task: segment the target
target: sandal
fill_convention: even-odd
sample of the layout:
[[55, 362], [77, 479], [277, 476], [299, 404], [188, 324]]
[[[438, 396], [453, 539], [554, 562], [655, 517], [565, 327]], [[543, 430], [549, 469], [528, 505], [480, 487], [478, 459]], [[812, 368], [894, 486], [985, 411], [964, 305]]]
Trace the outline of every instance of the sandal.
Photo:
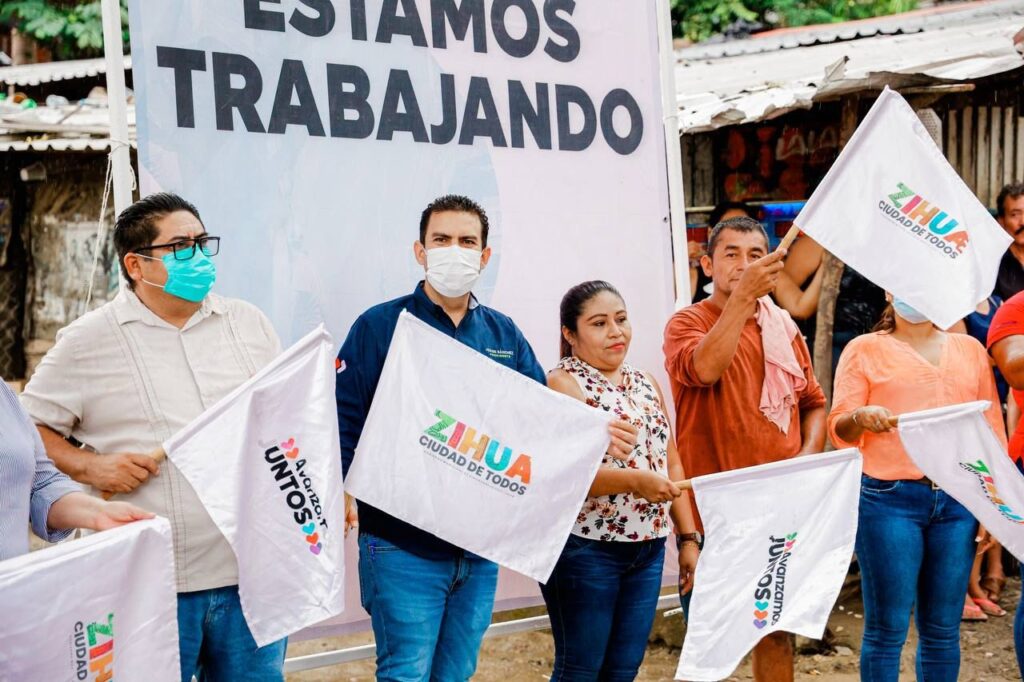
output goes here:
[[976, 606], [980, 608], [983, 613], [989, 616], [993, 616], [1000, 617], [1005, 616], [1007, 612], [999, 606], [999, 605], [988, 599], [971, 598]]
[[988, 617], [978, 605], [965, 603], [962, 616], [962, 621], [969, 622], [974, 622], [987, 621]]
[[979, 581], [979, 585], [988, 595], [990, 600], [994, 602], [998, 601], [1006, 582], [1006, 578], [998, 576], [986, 576]]

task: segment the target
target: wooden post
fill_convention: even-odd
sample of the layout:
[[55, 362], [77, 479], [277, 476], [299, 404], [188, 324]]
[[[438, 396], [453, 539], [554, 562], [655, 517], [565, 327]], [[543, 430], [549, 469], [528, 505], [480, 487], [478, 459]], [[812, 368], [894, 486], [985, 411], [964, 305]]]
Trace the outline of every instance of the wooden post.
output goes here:
[[[831, 405], [833, 376], [832, 363], [833, 330], [836, 304], [844, 268], [844, 264], [827, 252], [823, 252], [821, 266], [824, 270], [816, 318], [816, 328], [812, 362], [816, 376], [826, 396], [829, 406]], [[858, 99], [856, 94], [843, 98], [840, 129], [840, 145], [844, 147], [855, 131], [858, 121]]]

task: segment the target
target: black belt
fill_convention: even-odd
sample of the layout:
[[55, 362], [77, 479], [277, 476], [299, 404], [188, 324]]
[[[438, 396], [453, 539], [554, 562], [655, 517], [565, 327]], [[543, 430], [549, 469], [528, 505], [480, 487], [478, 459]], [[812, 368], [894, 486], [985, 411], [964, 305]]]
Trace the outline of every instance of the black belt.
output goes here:
[[909, 482], [917, 483], [929, 486], [933, 490], [937, 490], [935, 491], [942, 489], [933, 481], [926, 476], [918, 479], [903, 479]]

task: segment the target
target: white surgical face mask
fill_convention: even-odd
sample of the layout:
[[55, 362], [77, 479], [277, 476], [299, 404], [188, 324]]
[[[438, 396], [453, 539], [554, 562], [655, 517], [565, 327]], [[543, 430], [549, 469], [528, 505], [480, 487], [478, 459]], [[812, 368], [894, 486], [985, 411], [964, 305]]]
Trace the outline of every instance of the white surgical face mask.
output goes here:
[[426, 250], [427, 269], [426, 274], [427, 280], [436, 291], [445, 297], [457, 298], [470, 292], [480, 276], [482, 252], [478, 250], [451, 246]]

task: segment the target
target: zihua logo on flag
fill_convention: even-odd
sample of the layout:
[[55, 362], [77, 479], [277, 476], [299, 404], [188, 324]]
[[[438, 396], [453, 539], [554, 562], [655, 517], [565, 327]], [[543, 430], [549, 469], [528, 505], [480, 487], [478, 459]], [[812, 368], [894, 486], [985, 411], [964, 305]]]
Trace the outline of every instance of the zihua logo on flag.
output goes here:
[[1004, 518], [1014, 523], [1024, 524], [1024, 518], [1013, 511], [1001, 498], [993, 476], [981, 459], [974, 463], [959, 463], [960, 467], [977, 477], [986, 496]]
[[[300, 451], [294, 437], [279, 443], [260, 443], [265, 448], [264, 459], [268, 463], [280, 490], [284, 493], [286, 503], [293, 513], [293, 518], [303, 534], [309, 546], [309, 551], [315, 555], [320, 555], [322, 548], [320, 532], [328, 530], [328, 524], [324, 518], [320, 498], [314, 489], [312, 480], [304, 471], [306, 460], [299, 458]], [[318, 523], [322, 528], [318, 529]]]
[[[525, 495], [531, 477], [531, 456], [520, 453], [513, 462], [513, 448], [502, 445], [499, 441], [481, 433], [437, 409], [434, 414], [438, 421], [425, 430], [419, 441], [426, 454], [433, 454], [470, 476], [478, 477], [509, 495]], [[471, 458], [466, 457], [472, 452]]]
[[75, 673], [77, 679], [90, 682], [113, 682], [114, 652], [113, 613], [109, 613], [104, 621], [97, 621], [86, 624], [81, 621], [76, 622], [72, 636]]
[[759, 630], [764, 628], [768, 623], [769, 611], [771, 615], [771, 624], [775, 625], [781, 617], [784, 603], [785, 579], [787, 564], [798, 534], [794, 532], [779, 538], [773, 536], [769, 537], [768, 563], [758, 583], [754, 593], [753, 625]]
[[969, 242], [969, 234], [963, 230], [952, 232], [959, 226], [959, 221], [937, 206], [933, 205], [903, 183], [898, 182], [896, 191], [888, 195], [888, 202], [884, 200], [879, 201], [879, 209], [893, 220], [938, 249], [951, 259], [956, 259], [966, 248]]

